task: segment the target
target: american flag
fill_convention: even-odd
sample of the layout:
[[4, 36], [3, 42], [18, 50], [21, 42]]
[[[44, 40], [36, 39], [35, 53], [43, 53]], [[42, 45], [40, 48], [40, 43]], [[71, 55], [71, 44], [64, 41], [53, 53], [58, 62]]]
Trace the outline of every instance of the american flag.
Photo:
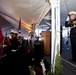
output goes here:
[[18, 33], [19, 34], [21, 34], [21, 17], [19, 21]]

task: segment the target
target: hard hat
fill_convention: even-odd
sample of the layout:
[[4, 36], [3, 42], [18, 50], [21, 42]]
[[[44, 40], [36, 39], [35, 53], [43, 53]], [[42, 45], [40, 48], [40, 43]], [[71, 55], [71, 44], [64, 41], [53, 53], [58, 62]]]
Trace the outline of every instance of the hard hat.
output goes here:
[[70, 11], [69, 14], [70, 15], [74, 14], [75, 16], [76, 14], [76, 12], [74, 11]]

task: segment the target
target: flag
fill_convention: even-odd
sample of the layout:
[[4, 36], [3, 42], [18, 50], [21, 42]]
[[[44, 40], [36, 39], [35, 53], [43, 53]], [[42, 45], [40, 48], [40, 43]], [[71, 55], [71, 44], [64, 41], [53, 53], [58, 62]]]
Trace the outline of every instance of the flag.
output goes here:
[[5, 34], [7, 37], [7, 32]]
[[1, 58], [3, 54], [3, 45], [4, 35], [3, 37], [1, 26], [0, 29], [0, 65], [1, 63]]
[[19, 34], [21, 34], [21, 17], [19, 21], [18, 33]]
[[44, 75], [41, 69], [37, 66], [35, 68], [37, 71], [38, 73], [39, 71], [40, 75]]
[[0, 48], [2, 44], [4, 39], [2, 32], [1, 26], [0, 28]]

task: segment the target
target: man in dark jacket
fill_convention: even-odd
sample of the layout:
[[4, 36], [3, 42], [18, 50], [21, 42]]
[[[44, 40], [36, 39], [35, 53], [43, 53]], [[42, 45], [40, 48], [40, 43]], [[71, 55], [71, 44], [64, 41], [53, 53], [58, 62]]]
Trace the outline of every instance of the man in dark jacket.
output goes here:
[[70, 13], [69, 11], [69, 14], [67, 18], [65, 23], [65, 27], [70, 27], [70, 39], [72, 52], [72, 61], [76, 62], [76, 12], [75, 11], [71, 11]]
[[11, 31], [12, 36], [11, 37], [11, 48], [14, 49], [18, 49], [18, 44], [17, 33], [16, 31]]

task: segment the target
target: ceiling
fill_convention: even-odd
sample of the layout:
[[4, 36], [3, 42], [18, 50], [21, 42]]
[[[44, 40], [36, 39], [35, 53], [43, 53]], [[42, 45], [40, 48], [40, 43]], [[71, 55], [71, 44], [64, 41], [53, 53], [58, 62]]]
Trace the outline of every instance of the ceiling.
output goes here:
[[[39, 28], [44, 28], [48, 29], [50, 25], [51, 17], [50, 18], [51, 14], [50, 16], [51, 10], [50, 12], [51, 7], [48, 1], [50, 0], [41, 0], [43, 1], [39, 0], [34, 0], [36, 1], [32, 0], [0, 0], [0, 18], [1, 16], [0, 20], [0, 24], [3, 28], [4, 25], [9, 27], [9, 28], [13, 26], [16, 30], [18, 28], [20, 17], [21, 19], [21, 26], [23, 29], [24, 32], [25, 30], [27, 34], [31, 29], [32, 31], [32, 24], [36, 25], [34, 27], [35, 30], [39, 25]], [[67, 16], [70, 11], [76, 11], [76, 0], [60, 0], [60, 18], [61, 26], [62, 26], [66, 25], [64, 24]], [[6, 29], [8, 29], [7, 27]]]
[[17, 28], [18, 27], [20, 18], [21, 18], [21, 26], [26, 32], [30, 32], [28, 31], [32, 30], [32, 24], [34, 24], [34, 29], [37, 28], [41, 21], [48, 12], [49, 11], [51, 7], [48, 1], [49, 0], [41, 0], [43, 1], [39, 0], [0, 0], [0, 16], [2, 17], [7, 21], [11, 23], [11, 24], [8, 25], [12, 25]]
[[38, 27], [39, 28], [45, 30], [51, 29], [51, 10], [49, 10], [49, 11], [44, 17], [40, 23]]

